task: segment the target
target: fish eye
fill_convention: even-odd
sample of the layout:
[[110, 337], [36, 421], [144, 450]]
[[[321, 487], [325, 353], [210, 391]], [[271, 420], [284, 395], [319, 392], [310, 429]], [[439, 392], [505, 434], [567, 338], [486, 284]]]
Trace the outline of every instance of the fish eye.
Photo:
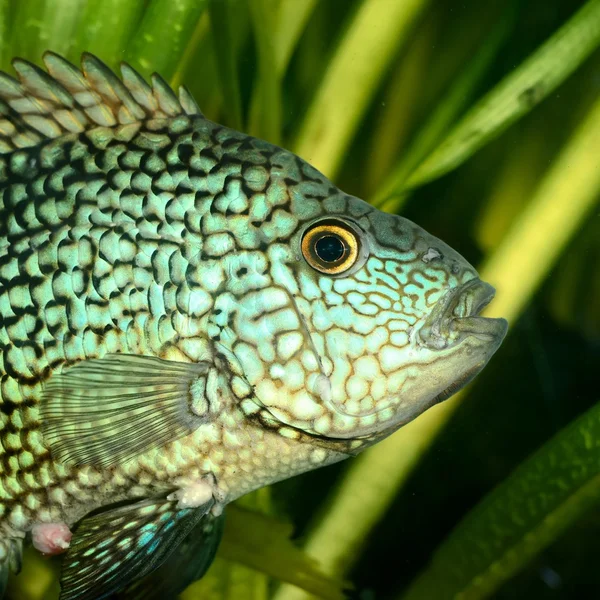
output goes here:
[[301, 245], [303, 256], [312, 268], [324, 274], [339, 275], [350, 269], [358, 260], [360, 253], [360, 239], [357, 231], [348, 223], [340, 219], [325, 219], [312, 224], [303, 234]]

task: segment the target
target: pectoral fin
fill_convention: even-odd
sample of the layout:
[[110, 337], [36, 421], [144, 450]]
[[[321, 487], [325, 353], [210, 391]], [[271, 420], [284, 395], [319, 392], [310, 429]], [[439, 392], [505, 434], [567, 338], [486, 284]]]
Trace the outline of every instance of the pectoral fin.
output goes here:
[[164, 360], [153, 357], [118, 354], [81, 362], [50, 378], [44, 387], [41, 407], [43, 434], [57, 459], [77, 465], [109, 466], [126, 461], [154, 447], [159, 447], [191, 433], [208, 419], [208, 406], [204, 397], [203, 379], [208, 371], [208, 363], [190, 364]]
[[[134, 505], [111, 510], [84, 519], [76, 530], [70, 547], [64, 559], [61, 577], [61, 590], [60, 600], [100, 600], [122, 592], [138, 580], [150, 574], [164, 564], [182, 543], [191, 539], [190, 535], [199, 529], [204, 520], [208, 543], [207, 562], [212, 559], [220, 534], [219, 526], [211, 526], [213, 519], [209, 512], [214, 503], [212, 500], [202, 507], [194, 509], [177, 509], [174, 503], [163, 499], [145, 501]], [[173, 573], [171, 577], [179, 577], [179, 573]], [[211, 541], [216, 531], [217, 537]]]

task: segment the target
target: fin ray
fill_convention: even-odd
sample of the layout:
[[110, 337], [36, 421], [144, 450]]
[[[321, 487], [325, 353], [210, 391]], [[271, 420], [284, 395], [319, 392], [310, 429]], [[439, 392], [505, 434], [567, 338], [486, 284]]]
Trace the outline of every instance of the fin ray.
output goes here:
[[76, 530], [64, 560], [61, 575], [61, 591], [60, 600], [98, 600], [112, 596], [159, 568], [205, 517], [214, 504], [213, 500], [201, 507], [193, 509], [177, 509], [174, 503], [161, 499], [143, 501], [134, 505], [112, 509], [83, 519]]
[[154, 73], [151, 77], [152, 85], [154, 96], [161, 110], [170, 117], [175, 116], [184, 112], [177, 97], [166, 81], [158, 74]]
[[179, 101], [184, 111], [189, 115], [195, 115], [204, 116], [199, 106], [196, 102], [193, 96], [186, 86], [180, 86], [179, 91]]
[[222, 536], [224, 523], [224, 513], [216, 517], [209, 513], [194, 526], [176, 548], [158, 568], [145, 577], [135, 582], [125, 590], [116, 595], [118, 600], [161, 600], [175, 598], [190, 585], [203, 577], [213, 561]]
[[192, 410], [192, 397], [191, 386], [208, 372], [207, 363], [191, 364], [165, 360], [153, 357], [116, 354], [81, 362], [50, 378], [44, 385], [41, 410], [44, 435], [57, 459], [77, 465], [109, 466], [126, 461], [153, 447], [158, 447], [189, 434], [208, 420], [208, 415]]
[[18, 148], [36, 146], [42, 139], [53, 139], [67, 134], [97, 127], [113, 127], [124, 126], [150, 119], [165, 119], [181, 116], [203, 116], [189, 92], [178, 97], [164, 80], [155, 74], [150, 85], [130, 65], [122, 64], [122, 80], [97, 57], [87, 53], [82, 54], [81, 70], [62, 57], [52, 52], [46, 52], [42, 58], [47, 71], [24, 59], [16, 58], [13, 63], [17, 78], [0, 71], [0, 115], [13, 124], [13, 131], [4, 125], [0, 132], [0, 153], [8, 153]]

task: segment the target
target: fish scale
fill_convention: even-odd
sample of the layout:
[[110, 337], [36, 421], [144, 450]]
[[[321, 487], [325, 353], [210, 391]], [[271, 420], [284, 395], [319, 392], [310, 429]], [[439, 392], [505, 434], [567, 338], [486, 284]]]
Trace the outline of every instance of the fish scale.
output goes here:
[[[320, 173], [292, 153], [207, 120], [184, 89], [178, 98], [157, 75], [150, 85], [125, 64], [122, 82], [94, 56], [84, 54], [81, 71], [55, 54], [45, 54], [46, 72], [21, 59], [14, 62], [20, 80], [0, 75], [0, 387], [2, 426], [0, 433], [0, 565], [17, 567], [21, 539], [35, 526], [46, 532], [63, 532], [82, 518], [63, 566], [63, 598], [101, 598], [129, 589], [152, 570], [139, 565], [167, 566], [187, 558], [175, 548], [202, 545], [197, 564], [186, 571], [187, 581], [166, 580], [164, 594], [173, 594], [205, 571], [217, 547], [222, 507], [244, 493], [295, 474], [340, 460], [378, 441], [468, 380], [485, 365], [507, 331], [504, 322], [480, 318], [464, 297], [490, 299], [490, 289], [460, 255], [407, 220], [382, 213], [338, 189]], [[104, 538], [112, 523], [129, 523], [133, 531], [116, 541]], [[457, 332], [451, 327], [465, 316], [477, 331]], [[104, 509], [98, 516], [83, 518], [94, 509]]]
[[[197, 339], [183, 315], [200, 317], [208, 313], [213, 298], [200, 282], [203, 270], [193, 271], [200, 263], [226, 257], [207, 254], [203, 248], [212, 248], [211, 236], [219, 236], [225, 226], [229, 232], [246, 228], [253, 212], [262, 212], [264, 208], [247, 209], [243, 225], [232, 225], [228, 207], [216, 208], [218, 190], [224, 192], [236, 176], [231, 169], [235, 163], [238, 179], [255, 148], [245, 150], [251, 155], [246, 159], [223, 128], [205, 123], [194, 132], [189, 118], [184, 117], [174, 124], [155, 123], [150, 139], [143, 128], [128, 142], [134, 157], [142, 147], [138, 170], [113, 173], [112, 164], [122, 156], [122, 164], [132, 164], [118, 132], [66, 136], [60, 152], [37, 145], [29, 152], [26, 160], [32, 165], [33, 174], [22, 177], [31, 188], [45, 190], [44, 195], [33, 197], [38, 219], [24, 222], [4, 235], [13, 248], [29, 239], [29, 247], [12, 258], [8, 252], [1, 257], [0, 280], [3, 284], [2, 307], [7, 301], [16, 322], [3, 324], [8, 350], [2, 354], [4, 378], [9, 377], [31, 387], [22, 396], [24, 400], [39, 398], [39, 382], [52, 370], [64, 363], [93, 358], [115, 351], [165, 356], [176, 349], [195, 362], [210, 352], [203, 339]], [[249, 252], [286, 233], [273, 231], [282, 216], [277, 216], [270, 234], [244, 235], [244, 246], [221, 268], [222, 272], [233, 266], [252, 262]], [[150, 155], [148, 139], [157, 147], [153, 155], [173, 168], [172, 174], [143, 168], [143, 157]], [[10, 179], [11, 185], [4, 188], [1, 218], [16, 211], [14, 185]], [[177, 150], [181, 145], [188, 146], [196, 144], [194, 167], [180, 162]], [[261, 189], [252, 177], [253, 194], [261, 194], [255, 201], [269, 208], [266, 178]], [[69, 177], [56, 191], [45, 182], [62, 169]], [[197, 229], [184, 227], [184, 213], [194, 210], [201, 226]], [[176, 196], [178, 174], [187, 174], [185, 192]], [[21, 269], [29, 253], [38, 257], [31, 271]], [[261, 160], [270, 170], [269, 150], [259, 146]], [[37, 458], [47, 456], [47, 450], [39, 444], [31, 448]], [[247, 291], [237, 279], [232, 295], [243, 295]], [[39, 425], [34, 414], [24, 430], [35, 430]], [[151, 301], [154, 286], [164, 286], [156, 302]], [[49, 193], [65, 195], [62, 210], [57, 210], [57, 198]], [[227, 166], [222, 170], [213, 168], [221, 161]], [[175, 219], [173, 205], [182, 216]], [[51, 158], [41, 159], [46, 150]], [[61, 221], [52, 220], [58, 212]], [[276, 206], [284, 205], [277, 197]], [[217, 249], [226, 245], [215, 243]]]

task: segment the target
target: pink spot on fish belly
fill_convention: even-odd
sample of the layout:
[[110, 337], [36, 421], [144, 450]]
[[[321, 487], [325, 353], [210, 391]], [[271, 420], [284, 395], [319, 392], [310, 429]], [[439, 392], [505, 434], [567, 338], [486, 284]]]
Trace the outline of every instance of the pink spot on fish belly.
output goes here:
[[72, 537], [72, 533], [67, 525], [59, 522], [60, 523], [41, 523], [34, 525], [31, 531], [33, 546], [45, 555], [55, 555], [63, 553], [68, 549]]

